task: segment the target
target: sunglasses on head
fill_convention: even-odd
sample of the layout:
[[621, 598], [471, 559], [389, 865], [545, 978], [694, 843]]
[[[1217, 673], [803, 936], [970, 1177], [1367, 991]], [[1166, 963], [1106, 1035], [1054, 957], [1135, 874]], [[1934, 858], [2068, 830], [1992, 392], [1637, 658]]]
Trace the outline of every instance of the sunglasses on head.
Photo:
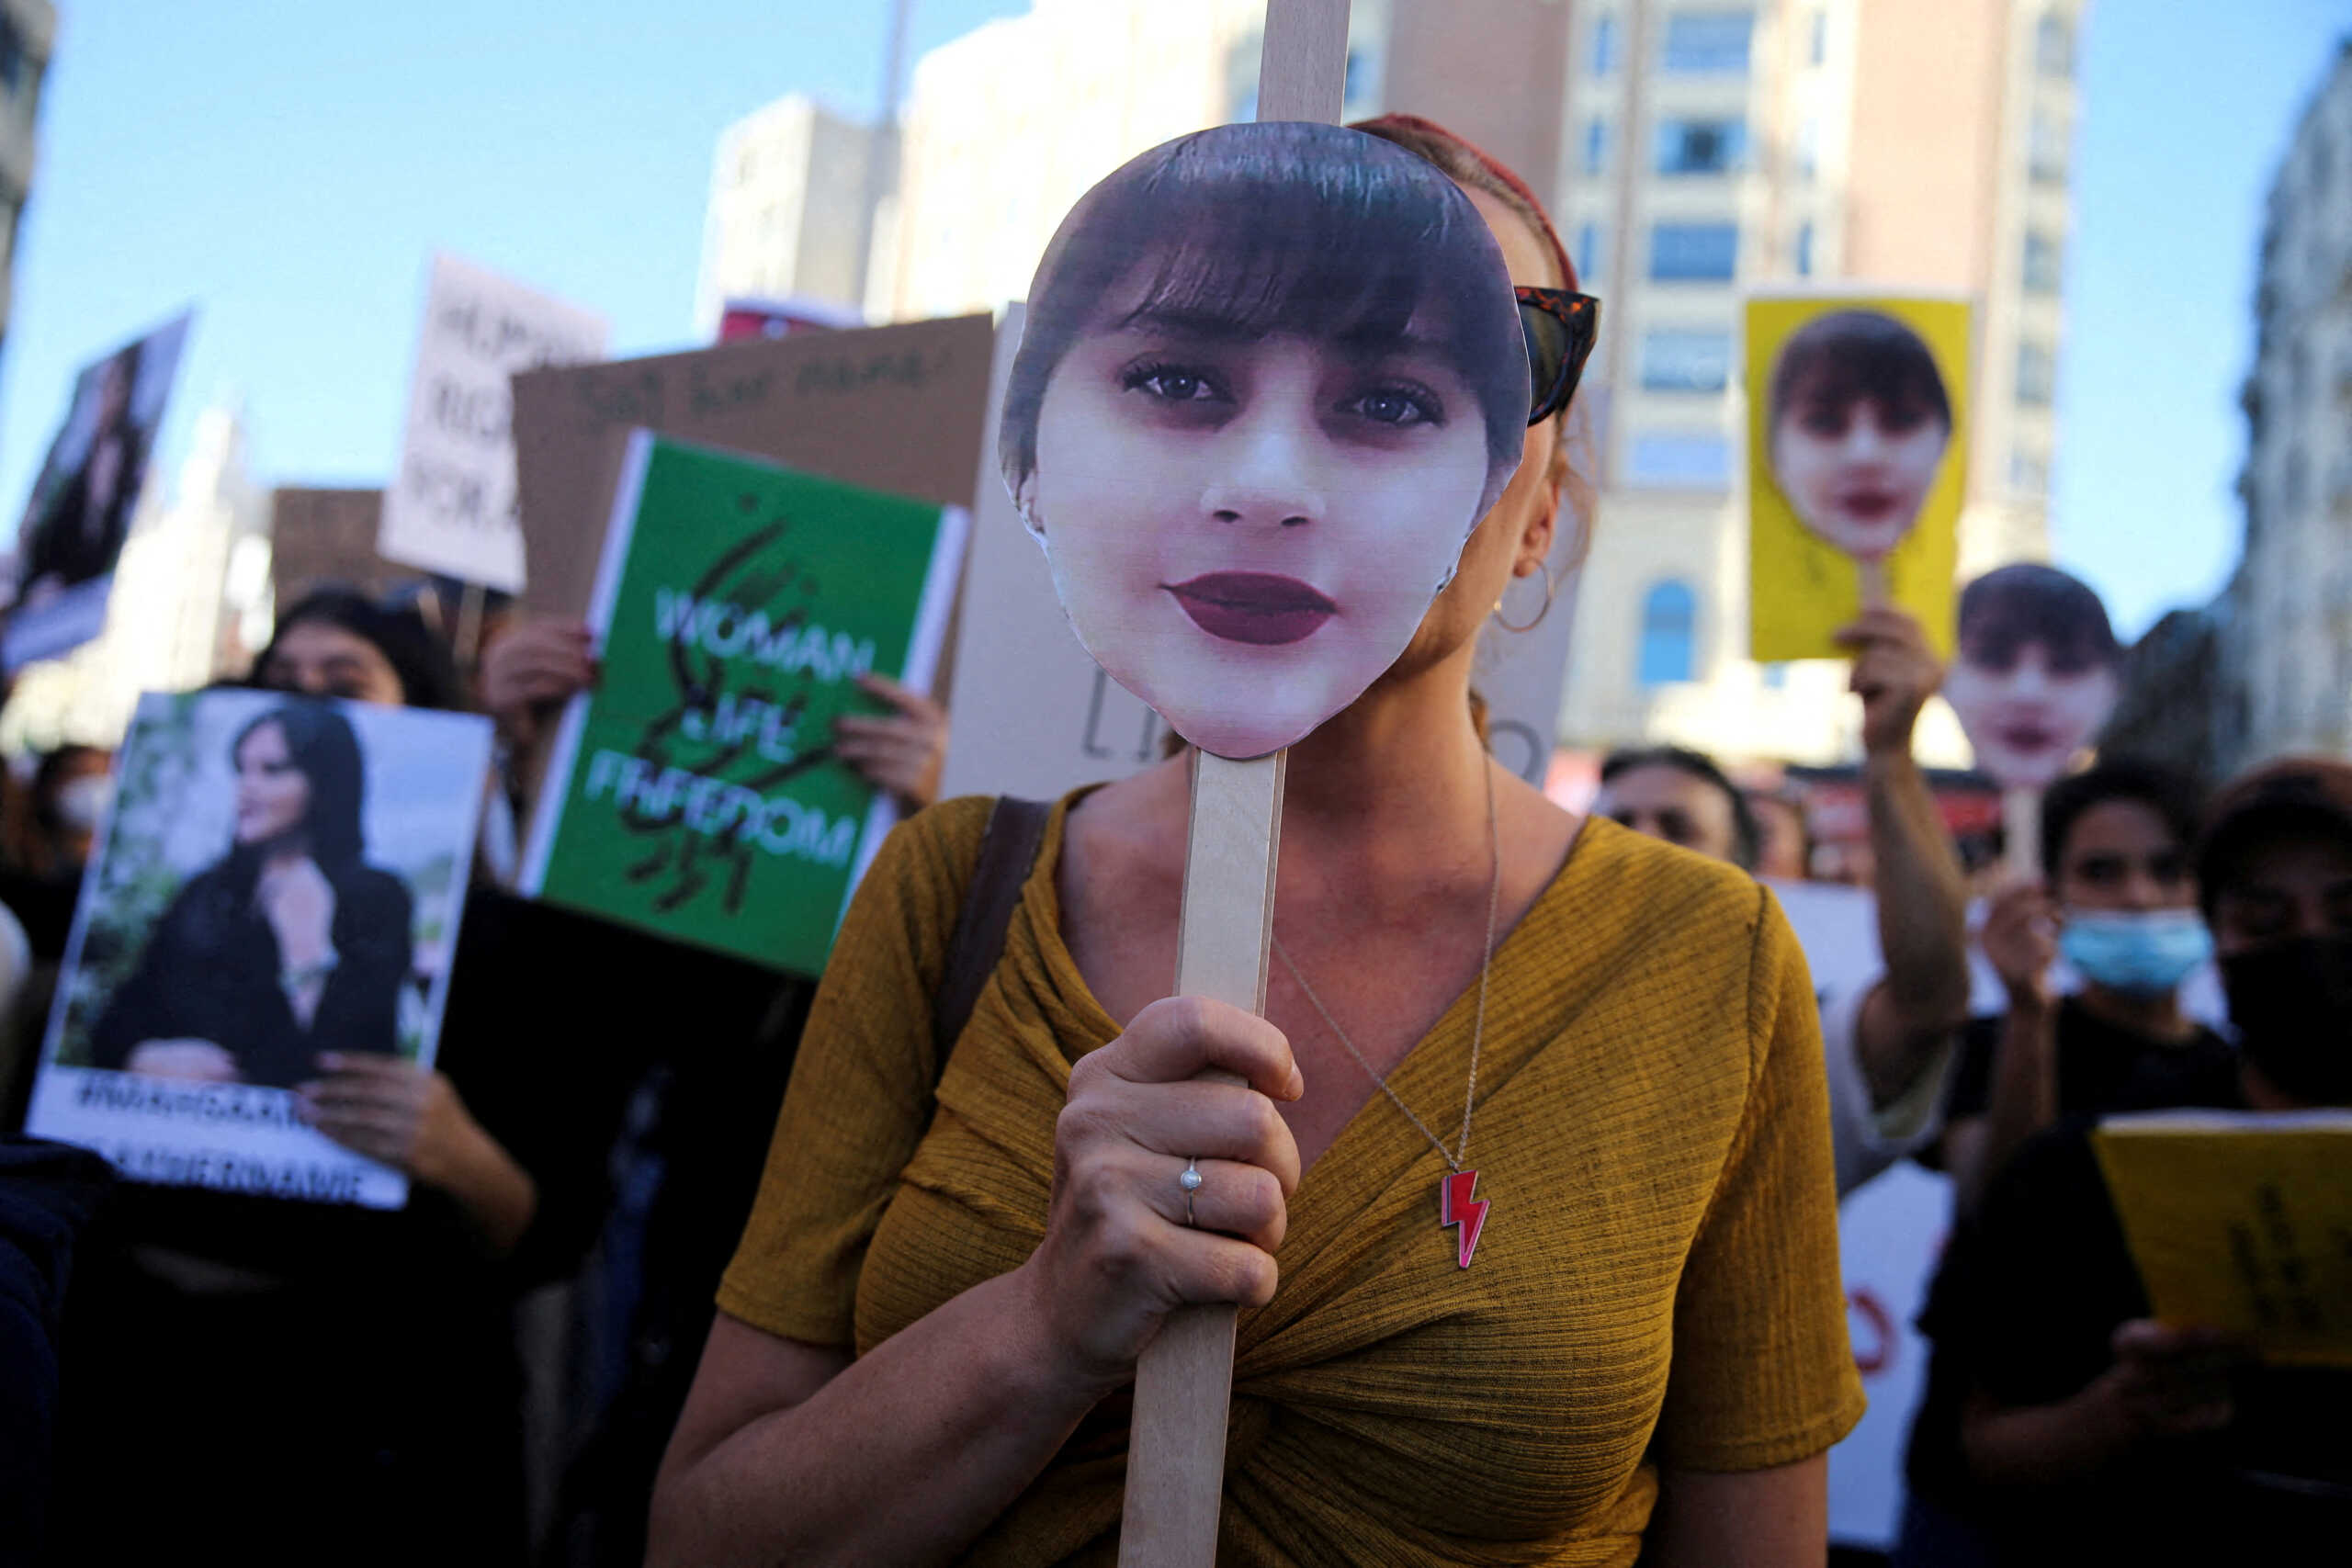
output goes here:
[[1596, 339], [1600, 301], [1596, 297], [1562, 289], [1521, 286], [1514, 289], [1525, 335], [1532, 379], [1532, 404], [1528, 422], [1531, 426], [1551, 417], [1567, 406]]

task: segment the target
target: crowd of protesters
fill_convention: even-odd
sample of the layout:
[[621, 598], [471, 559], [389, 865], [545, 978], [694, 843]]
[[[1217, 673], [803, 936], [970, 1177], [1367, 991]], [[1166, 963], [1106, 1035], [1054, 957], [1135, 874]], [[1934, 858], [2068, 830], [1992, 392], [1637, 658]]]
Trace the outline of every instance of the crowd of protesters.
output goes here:
[[[1819, 1562], [1823, 1453], [1858, 1416], [1832, 1229], [1835, 1200], [1909, 1158], [1952, 1176], [1953, 1224], [1922, 1321], [1935, 1360], [1910, 1438], [1899, 1565], [2336, 1562], [2352, 1533], [2352, 1376], [2262, 1362], [2207, 1326], [2154, 1320], [2086, 1137], [2102, 1114], [2181, 1106], [2273, 1111], [2352, 1104], [2352, 764], [2273, 760], [2203, 797], [2160, 759], [2102, 756], [2048, 792], [2040, 870], [1977, 899], [1912, 740], [1944, 671], [1917, 621], [1876, 608], [1849, 626], [1876, 942], [1860, 981], [1815, 990], [1768, 889], [1820, 868], [1801, 787], [1746, 788], [1712, 758], [1676, 747], [1612, 755], [1583, 820], [1487, 765], [1464, 694], [1487, 598], [1562, 520], [1557, 428], [1539, 422], [1510, 490], [1403, 664], [1294, 761], [1284, 877], [1351, 912], [1277, 930], [1306, 962], [1268, 1010], [1329, 1032], [1170, 1007], [1152, 975], [1182, 852], [1181, 763], [1058, 806], [983, 1004], [933, 1061], [933, 996], [990, 813], [977, 802], [934, 804], [949, 721], [937, 704], [874, 678], [876, 716], [843, 721], [835, 753], [913, 813], [876, 863], [821, 985], [554, 908], [505, 886], [559, 708], [598, 677], [585, 626], [495, 615], [465, 672], [427, 602], [325, 590], [283, 609], [248, 683], [301, 696], [490, 713], [502, 744], [434, 1067], [337, 1055], [300, 1085], [317, 1126], [411, 1179], [408, 1204], [382, 1213], [112, 1181], [96, 1159], [17, 1141], [0, 1166], [0, 1333], [31, 1374], [12, 1383], [0, 1532], [46, 1530], [49, 1561], [621, 1564], [652, 1561], [1108, 1561], [1135, 1351], [1176, 1295], [1282, 1303], [1263, 1260], [1291, 1226], [1289, 1340], [1244, 1326], [1227, 1535], [1247, 1561]], [[1545, 1141], [1590, 1224], [1522, 1263], [1495, 1239], [1451, 1299], [1368, 1291], [1378, 1183], [1347, 1214], [1298, 1198], [1310, 1162], [1322, 1195], [1426, 1153], [1399, 1120], [1394, 1155], [1350, 1118], [1368, 1101], [1343, 1020], [1418, 1093], [1407, 1058], [1428, 1023], [1493, 970], [1492, 1085], [1555, 1058], [1510, 1055], [1521, 1018], [1551, 1009], [1593, 1032], [1560, 1097], [1485, 1112], [1482, 1159]], [[106, 754], [67, 747], [14, 783], [0, 821], [6, 1093], [17, 1116], [107, 781]], [[1378, 128], [1473, 193], [1523, 284], [1574, 287], [1557, 236], [1514, 175], [1435, 128], [1400, 119]], [[1155, 1214], [1118, 1172], [1198, 1150], [1213, 1180]], [[2212, 964], [2226, 1013], [2202, 1018], [2183, 995]], [[2005, 1006], [1972, 1017], [1972, 964], [1990, 967]], [[1498, 1238], [1540, 1202], [1497, 1185]], [[1249, 1080], [1178, 1101], [1209, 1064]], [[1464, 1426], [1456, 1378], [1501, 1403]], [[1519, 942], [1470, 943], [1491, 908]], [[1547, 1550], [1496, 1556], [1498, 1530]], [[1349, 850], [1375, 825], [1395, 855]], [[1349, 1491], [1317, 1477], [1356, 1455]]]

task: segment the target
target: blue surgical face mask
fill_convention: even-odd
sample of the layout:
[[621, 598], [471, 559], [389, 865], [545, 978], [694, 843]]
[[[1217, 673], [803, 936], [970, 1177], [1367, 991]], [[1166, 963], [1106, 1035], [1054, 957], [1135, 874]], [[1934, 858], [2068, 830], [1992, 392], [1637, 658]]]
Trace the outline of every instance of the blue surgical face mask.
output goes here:
[[2147, 911], [2069, 911], [2060, 936], [2060, 952], [2088, 981], [2111, 990], [2144, 997], [2170, 992], [2213, 953], [2211, 935], [2195, 909], [2174, 908]]

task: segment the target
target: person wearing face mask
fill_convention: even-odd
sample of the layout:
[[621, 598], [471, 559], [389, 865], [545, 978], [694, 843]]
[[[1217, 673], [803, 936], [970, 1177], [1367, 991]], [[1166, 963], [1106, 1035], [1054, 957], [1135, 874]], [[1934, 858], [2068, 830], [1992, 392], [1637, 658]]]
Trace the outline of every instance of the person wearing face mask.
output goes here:
[[[2189, 785], [2161, 767], [2119, 759], [2060, 781], [2043, 797], [2041, 852], [2046, 878], [2007, 887], [1990, 902], [1981, 937], [1983, 950], [2007, 994], [2007, 1010], [1969, 1023], [1947, 1103], [1940, 1158], [1955, 1179], [1959, 1207], [1973, 1209], [1990, 1178], [2027, 1138], [2063, 1115], [2123, 1110], [2173, 1101], [2234, 1071], [2234, 1055], [2225, 1042], [2182, 1010], [2181, 984], [2212, 955], [2211, 941], [2198, 910], [2188, 864], [2199, 805]], [[2052, 965], [2062, 956], [2081, 978], [2079, 992], [2061, 998], [2052, 981]]]
[[[2066, 1118], [2026, 1143], [1987, 1185], [1977, 1212], [1956, 1231], [1922, 1320], [1941, 1368], [1964, 1366], [1953, 1437], [1941, 1473], [1922, 1477], [1915, 1432], [1912, 1504], [1895, 1564], [2130, 1562], [2140, 1568], [2223, 1562], [2295, 1564], [2341, 1562], [2352, 1522], [2352, 1369], [2260, 1364], [2210, 1328], [2154, 1320], [2097, 1162], [2086, 1116]], [[2332, 760], [2288, 759], [2256, 769], [2220, 792], [2195, 852], [2196, 880], [2241, 1046], [2232, 1072], [2180, 1087], [2172, 1105], [2282, 1113], [2352, 1106], [2352, 766]], [[1955, 1532], [1976, 1556], [1951, 1555]]]

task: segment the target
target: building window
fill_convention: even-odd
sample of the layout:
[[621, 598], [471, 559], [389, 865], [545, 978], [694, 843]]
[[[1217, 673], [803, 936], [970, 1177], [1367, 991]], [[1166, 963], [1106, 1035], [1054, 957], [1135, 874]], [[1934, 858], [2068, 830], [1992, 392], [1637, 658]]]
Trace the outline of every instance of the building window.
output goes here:
[[1797, 276], [1804, 277], [1813, 276], [1815, 265], [1815, 226], [1810, 220], [1801, 222], [1796, 231], [1793, 247], [1793, 269]]
[[1730, 475], [1729, 441], [1718, 432], [1650, 432], [1635, 434], [1629, 444], [1626, 479], [1630, 484], [1657, 488], [1719, 490], [1728, 485]]
[[2039, 453], [2020, 448], [2011, 454], [2009, 468], [2009, 483], [2012, 491], [2029, 495], [2041, 495], [2047, 491], [2049, 481], [2048, 460]]
[[2036, 37], [2036, 67], [2039, 73], [2047, 77], [2068, 77], [2074, 70], [2074, 28], [2067, 19], [2054, 13], [2045, 13], [2039, 20]]
[[1605, 236], [1602, 225], [1587, 220], [1577, 226], [1572, 258], [1579, 283], [1589, 288], [1601, 280], [1604, 275], [1604, 254]]
[[2054, 358], [2050, 348], [2041, 344], [2029, 341], [2020, 343], [2018, 353], [2016, 377], [2016, 398], [2018, 402], [2031, 406], [2047, 406], [2052, 402], [2054, 392]]
[[1696, 597], [1690, 586], [1681, 581], [1669, 579], [1654, 584], [1644, 598], [1637, 660], [1637, 679], [1644, 687], [1694, 679]]
[[1825, 63], [1827, 51], [1828, 17], [1826, 9], [1816, 9], [1810, 14], [1809, 25], [1808, 64], [1817, 67]]
[[1747, 147], [1746, 129], [1743, 121], [1724, 119], [1668, 119], [1661, 121], [1657, 128], [1656, 171], [1661, 175], [1711, 175], [1725, 173], [1744, 165]]
[[1748, 9], [1676, 12], [1668, 17], [1663, 42], [1660, 66], [1668, 73], [1717, 73], [1747, 71], [1754, 16]]
[[2022, 271], [2024, 287], [2029, 292], [2041, 295], [2054, 295], [2061, 291], [2063, 280], [2063, 244], [2058, 239], [2037, 231], [2029, 231], [2025, 236]]
[[0, 14], [0, 87], [12, 96], [21, 94], [28, 85], [29, 62], [20, 35], [12, 18]]
[[2037, 109], [2031, 118], [2029, 136], [2029, 174], [2035, 183], [2048, 185], [2062, 185], [2066, 181], [2068, 166], [2068, 129], [2057, 116], [2046, 109]]
[[1583, 141], [1583, 172], [1589, 175], [1600, 175], [1606, 171], [1609, 144], [1609, 126], [1607, 121], [1598, 117], [1586, 121]]
[[1779, 691], [1786, 689], [1790, 666], [1788, 661], [1773, 661], [1761, 665], [1762, 685], [1769, 690]]
[[1642, 339], [1641, 386], [1648, 391], [1719, 393], [1725, 388], [1730, 367], [1731, 344], [1729, 332], [1715, 330], [1655, 329], [1645, 332]]
[[1617, 50], [1617, 20], [1613, 14], [1603, 13], [1594, 20], [1590, 35], [1589, 73], [1596, 77], [1606, 76], [1614, 71]]
[[2300, 446], [2290, 446], [2283, 466], [2281, 491], [2282, 511], [2290, 518], [2299, 515], [2304, 508], [2308, 494], [2308, 465], [2305, 454]]
[[1800, 123], [1792, 143], [1791, 155], [1793, 171], [1798, 178], [1808, 181], [1815, 177], [1818, 161], [1819, 126], [1817, 119], [1809, 116]]
[[1736, 223], [1659, 223], [1652, 226], [1649, 278], [1661, 282], [1731, 282], [1736, 273], [1738, 234]]

